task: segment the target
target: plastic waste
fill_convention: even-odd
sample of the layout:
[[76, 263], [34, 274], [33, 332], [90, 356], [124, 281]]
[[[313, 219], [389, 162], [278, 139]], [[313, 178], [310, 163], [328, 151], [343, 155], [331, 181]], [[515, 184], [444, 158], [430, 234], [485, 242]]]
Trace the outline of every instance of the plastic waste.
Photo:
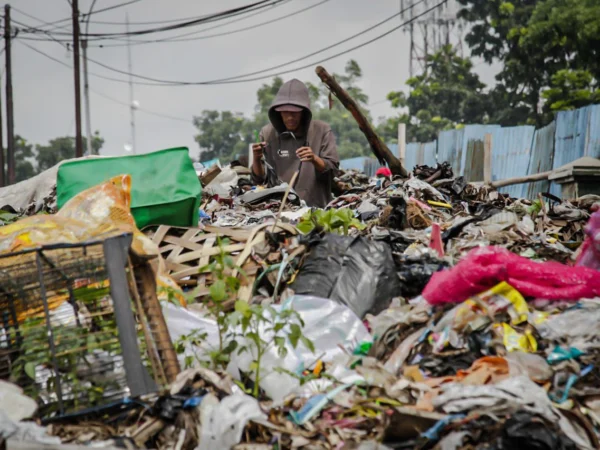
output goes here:
[[546, 423], [536, 416], [525, 412], [517, 412], [506, 421], [498, 445], [491, 448], [495, 450], [526, 448], [530, 450], [576, 450], [577, 447], [574, 442], [565, 435], [555, 426]]
[[600, 278], [597, 271], [584, 267], [571, 267], [554, 262], [535, 262], [512, 253], [501, 247], [485, 247], [472, 250], [452, 269], [434, 274], [421, 295], [431, 304], [438, 304], [462, 301], [487, 289], [502, 281], [506, 281], [526, 297], [541, 298], [552, 300], [575, 300], [600, 296]]
[[550, 379], [553, 375], [553, 371], [544, 358], [536, 354], [517, 351], [508, 353], [505, 357], [509, 364], [509, 373], [511, 377], [526, 375], [535, 382], [542, 383]]
[[212, 394], [206, 395], [200, 405], [201, 422], [200, 443], [196, 450], [230, 449], [240, 442], [244, 428], [248, 421], [255, 420], [266, 420], [267, 416], [263, 413], [257, 400], [240, 392], [235, 393], [224, 398], [220, 401]]
[[394, 268], [394, 263], [389, 246], [382, 242], [370, 242], [362, 237], [351, 237], [327, 234], [322, 238], [314, 233], [306, 237], [311, 250], [291, 288], [299, 295], [308, 295], [330, 299], [347, 306], [362, 319], [367, 313], [376, 314], [386, 309], [399, 290], [400, 283]]
[[[280, 367], [294, 373], [300, 372], [318, 359], [326, 363], [353, 351], [355, 346], [372, 341], [370, 334], [358, 317], [347, 307], [327, 299], [304, 296], [292, 296], [283, 305], [272, 305], [276, 311], [282, 308], [294, 309], [305, 323], [302, 334], [312, 341], [315, 348], [315, 354], [301, 344], [295, 349], [287, 342], [287, 355], [283, 360], [273, 348], [261, 358], [261, 371], [263, 375], [260, 385], [267, 395], [276, 402], [281, 400], [287, 395], [299, 388], [299, 379], [273, 369]], [[197, 362], [209, 360], [208, 352], [219, 345], [218, 329], [214, 320], [204, 316], [200, 313], [185, 309], [166, 302], [163, 306], [163, 311], [172, 341], [196, 331], [207, 335], [202, 348], [186, 344], [184, 353], [178, 356], [183, 364], [186, 356], [192, 356]], [[238, 377], [240, 371], [248, 372], [254, 358], [247, 351], [240, 354], [233, 355], [228, 370], [234, 377]], [[270, 337], [261, 335], [261, 339], [268, 341]]]
[[448, 263], [430, 254], [425, 254], [418, 256], [394, 255], [394, 260], [396, 264], [396, 269], [400, 283], [400, 289], [396, 294], [406, 298], [413, 298], [419, 295], [425, 287], [431, 278], [433, 274], [446, 268], [449, 267]]
[[600, 270], [600, 211], [596, 211], [590, 218], [585, 228], [585, 233], [587, 236], [582, 246], [581, 252], [576, 262], [576, 266], [587, 267], [596, 270]]
[[508, 352], [518, 351], [529, 352], [537, 352], [537, 343], [530, 330], [527, 330], [523, 333], [519, 333], [509, 325], [504, 323], [497, 327], [501, 330], [501, 334], [503, 338], [503, 342], [505, 347]]
[[201, 186], [187, 148], [181, 147], [147, 153], [126, 156], [83, 159], [77, 159], [63, 164], [59, 167], [57, 177], [57, 203], [59, 210], [71, 199], [78, 194], [121, 174], [128, 174], [132, 180], [130, 209], [138, 227], [142, 229], [149, 225], [198, 226], [198, 209], [200, 205]]
[[546, 361], [550, 364], [553, 364], [569, 360], [578, 358], [584, 354], [581, 350], [571, 347], [566, 348], [564, 347], [556, 346], [548, 356]]

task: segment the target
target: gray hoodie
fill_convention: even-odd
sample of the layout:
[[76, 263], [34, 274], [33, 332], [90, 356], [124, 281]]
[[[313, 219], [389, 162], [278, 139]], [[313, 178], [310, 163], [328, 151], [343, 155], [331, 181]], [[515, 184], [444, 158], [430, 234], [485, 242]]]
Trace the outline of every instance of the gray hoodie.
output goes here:
[[[325, 163], [326, 168], [324, 172], [319, 173], [311, 162], [303, 162], [295, 188], [296, 192], [309, 206], [320, 207], [325, 207], [331, 199], [331, 188], [333, 176], [333, 170], [339, 166], [339, 158], [336, 146], [335, 138], [329, 125], [319, 120], [312, 120], [308, 88], [300, 81], [295, 78], [282, 85], [268, 113], [271, 124], [264, 126], [260, 133], [260, 141], [265, 141], [267, 145], [264, 155], [266, 162], [273, 167], [278, 177], [283, 181], [289, 183], [294, 173], [298, 169], [300, 161], [296, 154], [296, 150], [303, 146], [309, 146]], [[300, 130], [295, 133], [296, 140], [288, 134], [281, 135], [286, 129], [280, 114], [274, 108], [289, 104], [298, 106], [304, 109]], [[253, 182], [263, 184], [265, 180], [252, 173]]]

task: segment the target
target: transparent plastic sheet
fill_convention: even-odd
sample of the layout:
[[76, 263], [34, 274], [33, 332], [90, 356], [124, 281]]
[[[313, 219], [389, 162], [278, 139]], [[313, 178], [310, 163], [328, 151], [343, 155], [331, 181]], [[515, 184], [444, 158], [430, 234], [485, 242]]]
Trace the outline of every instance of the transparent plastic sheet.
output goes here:
[[[275, 311], [285, 308], [293, 309], [298, 312], [305, 324], [303, 334], [314, 343], [315, 350], [314, 354], [300, 342], [295, 350], [287, 343], [288, 355], [282, 359], [273, 348], [262, 357], [261, 368], [264, 375], [260, 383], [261, 387], [271, 399], [277, 402], [300, 387], [298, 379], [287, 374], [273, 370], [280, 367], [295, 374], [318, 359], [328, 363], [344, 355], [343, 347], [350, 353], [355, 346], [362, 342], [371, 342], [372, 338], [363, 323], [350, 309], [331, 300], [307, 296], [293, 296], [283, 305], [273, 305]], [[188, 346], [180, 357], [192, 356], [201, 361], [208, 361], [207, 353], [218, 345], [218, 329], [214, 320], [199, 313], [181, 308], [171, 304], [163, 304], [163, 312], [171, 337], [174, 341], [197, 330], [207, 334], [206, 347], [200, 348]], [[239, 355], [234, 351], [228, 371], [234, 376], [239, 377], [239, 371], [248, 372], [254, 357], [246, 351]], [[268, 341], [270, 337], [265, 335], [260, 337]]]
[[542, 298], [549, 300], [575, 300], [600, 296], [600, 277], [598, 271], [584, 267], [572, 267], [554, 262], [536, 262], [512, 253], [502, 247], [485, 247], [472, 250], [452, 269], [435, 273], [425, 288], [422, 295], [430, 304], [456, 303], [461, 302], [486, 290], [503, 281], [507, 282], [525, 297]]

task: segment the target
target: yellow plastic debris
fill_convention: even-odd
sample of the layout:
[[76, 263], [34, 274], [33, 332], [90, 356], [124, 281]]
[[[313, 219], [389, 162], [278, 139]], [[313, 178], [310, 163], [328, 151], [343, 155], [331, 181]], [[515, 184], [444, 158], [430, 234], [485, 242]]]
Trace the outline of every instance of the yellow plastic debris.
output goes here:
[[446, 208], [451, 209], [452, 209], [452, 206], [449, 204], [442, 202], [440, 202], [428, 200], [427, 203], [433, 206], [437, 206]]

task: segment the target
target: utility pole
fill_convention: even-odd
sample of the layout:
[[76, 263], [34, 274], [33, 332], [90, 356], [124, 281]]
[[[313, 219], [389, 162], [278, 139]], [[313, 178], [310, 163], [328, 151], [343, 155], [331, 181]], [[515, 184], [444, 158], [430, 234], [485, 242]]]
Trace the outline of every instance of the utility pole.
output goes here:
[[[3, 147], [2, 112], [1, 98], [0, 100], [0, 187], [4, 187], [6, 185], [5, 170], [4, 145]], [[0, 79], [0, 86], [1, 84], [1, 77]], [[0, 91], [1, 93], [1, 88]]]
[[5, 5], [5, 46], [6, 68], [6, 88], [7, 106], [6, 105], [7, 114], [7, 184], [13, 184], [15, 181], [15, 176], [14, 133], [14, 117], [13, 100], [12, 77], [11, 41], [12, 40], [11, 33], [10, 4]]
[[92, 143], [91, 118], [88, 73], [88, 64], [87, 53], [88, 43], [87, 36], [89, 33], [89, 29], [90, 19], [96, 0], [93, 0], [89, 12], [85, 18], [86, 25], [85, 30], [86, 38], [82, 40], [83, 60], [84, 68], [84, 92], [86, 127], [86, 155], [92, 155], [93, 153]]
[[[128, 70], [129, 74], [130, 114], [131, 138], [131, 149], [133, 154], [137, 153], [136, 152], [136, 143], [135, 120], [135, 110], [133, 89], [132, 72], [132, 64], [131, 49], [130, 40], [128, 39], [127, 47], [128, 53]], [[126, 31], [129, 35], [129, 20], [128, 13], [126, 13]]]
[[88, 71], [87, 48], [87, 39], [83, 39], [82, 42], [83, 57], [84, 73], [84, 99], [85, 103], [86, 135], [86, 155], [93, 155], [92, 144], [91, 119], [89, 91]]
[[82, 128], [81, 123], [81, 106], [80, 55], [80, 44], [79, 15], [78, 0], [72, 0], [72, 23], [74, 62], [74, 74], [75, 96], [75, 118], [76, 130], [75, 153], [75, 157], [79, 158], [83, 156]]

